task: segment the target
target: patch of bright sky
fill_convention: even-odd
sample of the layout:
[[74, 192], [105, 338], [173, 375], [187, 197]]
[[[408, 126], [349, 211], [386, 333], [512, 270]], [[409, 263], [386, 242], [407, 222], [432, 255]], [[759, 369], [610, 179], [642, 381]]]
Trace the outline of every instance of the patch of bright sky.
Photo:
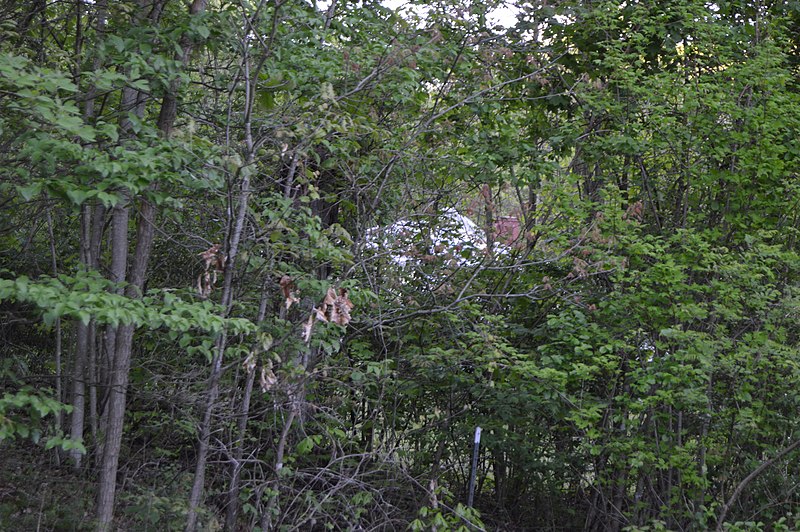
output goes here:
[[[488, 17], [488, 23], [510, 29], [516, 24], [516, 15], [517, 11], [511, 2], [503, 2], [501, 6], [491, 11]], [[424, 6], [412, 5], [406, 0], [382, 0], [382, 4], [390, 9], [413, 12], [424, 19], [425, 10]], [[330, 5], [331, 0], [317, 0], [316, 5], [323, 10], [327, 10]]]
[[489, 18], [491, 22], [507, 28], [513, 27], [517, 21], [517, 9], [512, 5], [508, 3], [504, 3], [502, 6], [492, 11]]
[[[516, 23], [516, 10], [510, 2], [504, 2], [501, 6], [491, 11], [488, 17], [488, 22], [495, 25], [499, 25], [508, 28], [513, 27]], [[401, 8], [410, 9], [414, 9], [414, 6], [410, 6], [406, 0], [383, 0], [382, 4], [392, 9], [396, 10]], [[416, 12], [421, 15], [423, 10], [420, 10]]]

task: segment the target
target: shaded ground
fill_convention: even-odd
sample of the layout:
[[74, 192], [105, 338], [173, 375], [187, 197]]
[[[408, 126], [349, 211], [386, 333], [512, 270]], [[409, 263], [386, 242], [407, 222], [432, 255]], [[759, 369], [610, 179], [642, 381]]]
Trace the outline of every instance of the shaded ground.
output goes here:
[[0, 531], [91, 530], [91, 511], [92, 491], [91, 482], [76, 475], [65, 465], [59, 466], [55, 464], [55, 451], [44, 453], [38, 448], [29, 443], [18, 445], [6, 443], [0, 445]]

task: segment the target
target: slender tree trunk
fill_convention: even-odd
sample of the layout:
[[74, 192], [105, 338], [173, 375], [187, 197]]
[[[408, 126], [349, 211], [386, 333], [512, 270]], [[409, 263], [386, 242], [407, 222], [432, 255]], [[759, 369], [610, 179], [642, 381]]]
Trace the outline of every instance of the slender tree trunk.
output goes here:
[[[61, 319], [56, 317], [55, 328], [55, 362], [56, 398], [60, 403], [64, 403], [64, 395], [62, 381], [62, 357], [63, 343]], [[56, 433], [63, 431], [64, 423], [64, 414], [60, 409], [56, 417]], [[60, 467], [62, 458], [61, 450], [57, 447], [55, 451], [56, 462]]]
[[[226, 513], [225, 530], [235, 530], [240, 506], [239, 502], [241, 470], [242, 466], [241, 461], [244, 454], [244, 443], [249, 415], [250, 405], [255, 376], [255, 367], [248, 373], [240, 407], [240, 413], [237, 422], [237, 438], [234, 443], [233, 454], [233, 462], [231, 466], [231, 479], [228, 494], [228, 503]], [[268, 293], [265, 282], [262, 292], [257, 320], [258, 324], [265, 320], [268, 298]], [[285, 312], [285, 307], [280, 308]]]
[[[72, 410], [70, 438], [77, 441], [83, 441], [83, 435], [85, 420], [86, 370], [88, 363], [88, 356], [90, 337], [89, 323], [77, 322], [76, 345], [73, 369], [72, 403], [73, 411]], [[81, 209], [80, 220], [80, 260], [84, 271], [91, 269], [92, 260], [90, 255], [91, 237], [91, 208], [89, 204], [84, 204]], [[82, 460], [82, 453], [77, 449], [71, 449], [69, 455], [75, 468], [80, 468]]]
[[[72, 409], [70, 438], [77, 441], [83, 441], [85, 398], [85, 372], [88, 342], [88, 325], [79, 322], [77, 323], [76, 340], [76, 348], [72, 376]], [[70, 449], [69, 455], [75, 469], [80, 469], [82, 458], [82, 453], [77, 449]]]
[[[111, 380], [106, 408], [107, 416], [103, 457], [98, 488], [97, 516], [99, 530], [109, 530], [113, 518], [116, 484], [116, 479], [123, 428], [128, 371], [123, 370], [124, 365], [118, 360], [110, 374]], [[134, 326], [128, 325], [120, 328], [117, 333], [117, 355], [124, 352], [130, 352]]]
[[93, 441], [96, 442], [98, 435], [98, 414], [97, 391], [97, 325], [93, 320], [89, 326], [88, 366], [87, 370], [89, 393], [89, 424], [91, 431]]
[[[100, 51], [104, 38], [107, 16], [107, 0], [96, 0], [95, 4], [96, 14], [96, 30], [97, 34], [96, 43], [96, 49], [93, 56], [92, 62], [94, 71], [98, 71], [102, 65]], [[84, 107], [84, 119], [87, 120], [94, 118], [95, 110], [95, 100], [97, 96], [97, 89], [94, 84], [87, 89]]]
[[[117, 472], [123, 431], [127, 389], [131, 359], [133, 337], [136, 327], [131, 324], [122, 326], [117, 330], [116, 353], [113, 369], [110, 373], [111, 379], [107, 409], [106, 439], [98, 489], [97, 516], [99, 530], [109, 530], [113, 517]], [[136, 247], [131, 268], [130, 282], [125, 294], [131, 298], [140, 298], [144, 284], [145, 275], [154, 236], [154, 228], [155, 205], [143, 200], [139, 215]]]
[[[713, 409], [714, 405], [712, 404], [713, 378], [709, 375], [706, 392], [707, 402], [707, 411], [703, 416], [700, 434], [699, 443], [697, 469], [698, 478], [705, 480], [708, 476], [706, 460], [708, 438], [708, 434], [711, 422]], [[695, 499], [695, 508], [698, 509], [705, 504], [706, 489], [705, 488], [706, 482], [703, 481]]]
[[219, 392], [219, 381], [222, 365], [222, 358], [226, 345], [226, 338], [223, 332], [217, 343], [212, 365], [205, 410], [200, 429], [200, 438], [193, 485], [190, 497], [186, 528], [186, 532], [194, 532], [197, 525], [197, 511], [201, 503], [204, 489], [206, 464], [210, 441], [211, 421], [214, 409]]
[[[123, 289], [120, 284], [126, 280], [128, 253], [128, 234], [129, 218], [128, 195], [123, 193], [119, 203], [113, 207], [111, 215], [112, 223], [110, 238], [111, 255], [110, 274], [110, 280], [119, 285], [113, 290], [118, 294], [123, 294]], [[117, 339], [119, 327], [107, 326], [105, 333], [105, 351], [107, 361], [104, 368], [102, 382], [104, 403], [105, 407], [102, 410], [100, 424], [102, 434], [98, 454], [104, 456], [104, 452], [109, 411], [108, 405], [112, 392], [112, 383], [116, 358], [117, 344]]]
[[[235, 264], [244, 227], [250, 193], [250, 166], [254, 164], [254, 145], [251, 126], [251, 115], [254, 98], [254, 80], [258, 74], [251, 75], [247, 41], [244, 43], [245, 56], [243, 60], [245, 79], [245, 108], [243, 113], [246, 151], [245, 165], [241, 171], [242, 180], [238, 198], [238, 209], [234, 223], [228, 235], [226, 248], [227, 254], [223, 279], [224, 283], [221, 302], [225, 315], [229, 314], [233, 299], [233, 279]], [[205, 408], [200, 430], [200, 437], [195, 475], [189, 502], [189, 507], [185, 531], [194, 532], [197, 526], [197, 510], [202, 502], [205, 483], [205, 473], [212, 427], [213, 414], [219, 394], [219, 383], [222, 372], [222, 362], [227, 341], [227, 335], [224, 330], [218, 339], [212, 363]], [[260, 3], [248, 25], [252, 27], [264, 2]]]
[[233, 462], [231, 466], [231, 479], [228, 494], [228, 503], [226, 513], [225, 529], [231, 531], [236, 529], [236, 523], [240, 507], [239, 501], [240, 493], [240, 484], [242, 464], [241, 462], [244, 454], [244, 443], [249, 415], [250, 405], [256, 370], [254, 369], [248, 373], [241, 403], [239, 418], [237, 424], [237, 437], [233, 453]]
[[293, 402], [281, 433], [276, 452], [274, 471], [276, 482], [276, 487], [261, 515], [261, 522], [262, 530], [273, 530], [271, 519], [272, 519], [273, 511], [280, 502], [281, 488], [281, 482], [280, 471], [283, 469], [286, 446], [291, 429], [297, 414], [296, 404]]
[[[192, 532], [196, 529], [197, 519], [197, 509], [201, 503], [204, 489], [206, 463], [208, 454], [213, 414], [219, 393], [219, 382], [222, 371], [222, 361], [227, 341], [226, 332], [222, 332], [217, 343], [212, 365], [205, 410], [200, 430], [200, 437], [194, 483], [190, 497], [190, 501], [186, 527], [187, 532]], [[228, 258], [225, 266], [222, 304], [227, 316], [232, 300], [232, 295], [234, 267], [244, 225], [250, 191], [250, 182], [249, 177], [245, 176], [242, 182], [239, 198], [239, 208], [228, 248]]]
[[[57, 317], [55, 323], [55, 378], [56, 400], [60, 402], [64, 401], [62, 385], [62, 330], [60, 317]], [[51, 212], [49, 208], [47, 211], [47, 220], [51, 258], [51, 265], [53, 277], [58, 276], [58, 270], [57, 257]], [[63, 430], [64, 417], [63, 413], [60, 409], [56, 416], [56, 431], [59, 432]], [[61, 460], [61, 455], [60, 450], [56, 447], [55, 454], [56, 463], [60, 466]]]
[[[111, 528], [113, 517], [117, 474], [124, 423], [127, 390], [135, 326], [131, 324], [120, 327], [116, 334], [116, 342], [107, 409], [106, 439], [98, 488], [97, 511], [98, 530], [107, 530]], [[129, 283], [125, 293], [129, 298], [141, 298], [155, 231], [156, 206], [142, 198], [138, 217], [136, 247], [130, 269]], [[177, 82], [172, 84], [164, 98], [158, 120], [157, 126], [164, 136], [168, 137], [176, 117], [177, 95], [178, 87]], [[181, 40], [183, 65], [186, 66], [192, 49], [192, 43], [185, 37]], [[189, 15], [193, 16], [205, 11], [207, 0], [194, 0], [189, 10]], [[162, 3], [158, 3], [153, 9], [160, 12]]]
[[[93, 440], [97, 445], [98, 441], [98, 359], [97, 340], [98, 326], [93, 321], [90, 325], [88, 344], [88, 364], [87, 368], [89, 389], [89, 419]], [[106, 210], [102, 204], [98, 203], [91, 208], [91, 220], [89, 231], [87, 254], [90, 269], [98, 271], [100, 262], [100, 250]], [[96, 22], [95, 27], [97, 34], [92, 60], [93, 70], [98, 71], [102, 67], [101, 52], [107, 20], [107, 0], [95, 0], [94, 5]], [[98, 93], [96, 85], [91, 84], [86, 91], [83, 113], [84, 121], [89, 122], [95, 118], [95, 101]], [[83, 8], [85, 4], [83, 0], [76, 0], [77, 25], [80, 27]], [[77, 65], [76, 71], [80, 70]]]

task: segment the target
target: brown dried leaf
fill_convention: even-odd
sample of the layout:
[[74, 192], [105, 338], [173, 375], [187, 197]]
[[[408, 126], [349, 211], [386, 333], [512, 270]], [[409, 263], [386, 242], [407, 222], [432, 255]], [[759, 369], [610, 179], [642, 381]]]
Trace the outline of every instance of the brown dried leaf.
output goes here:
[[271, 369], [271, 362], [269, 365], [270, 367], [262, 367], [260, 378], [260, 384], [262, 392], [266, 392], [273, 388], [278, 382], [277, 377]]
[[198, 293], [202, 298], [206, 298], [210, 295], [217, 280], [217, 274], [223, 271], [226, 256], [219, 254], [221, 244], [215, 244], [206, 250], [197, 254], [204, 260], [204, 272], [198, 277], [197, 286]]
[[589, 269], [589, 264], [585, 261], [577, 257], [573, 257], [573, 272], [578, 278], [582, 278], [586, 277]]
[[319, 308], [314, 308], [314, 312], [317, 320], [324, 322], [328, 322], [329, 321], [325, 314], [323, 310]]
[[287, 275], [281, 277], [279, 283], [280, 287], [283, 293], [284, 297], [288, 297], [293, 287], [293, 281], [291, 277]]
[[343, 288], [339, 288], [339, 294], [338, 298], [348, 309], [348, 311], [353, 309], [355, 306], [349, 298], [348, 296], [349, 292]]
[[255, 352], [250, 352], [243, 363], [243, 367], [247, 372], [248, 374], [252, 372], [256, 366]]
[[623, 219], [632, 219], [641, 222], [643, 218], [643, 205], [642, 201], [638, 201], [628, 206], [625, 214], [623, 215]]
[[261, 338], [261, 347], [260, 345], [261, 350], [265, 352], [269, 350], [272, 346], [274, 342], [272, 335], [268, 334], [264, 334]]
[[280, 278], [279, 284], [285, 301], [287, 311], [294, 303], [298, 303], [299, 300], [292, 291], [296, 288], [295, 287], [293, 280], [289, 275], [285, 275]]
[[310, 341], [312, 331], [314, 323], [315, 315], [314, 313], [311, 313], [308, 320], [303, 324], [302, 335], [304, 342], [309, 343]]
[[341, 324], [342, 319], [338, 310], [337, 306], [334, 304], [329, 307], [330, 322], [342, 325]]
[[337, 297], [335, 289], [333, 287], [329, 287], [326, 293], [325, 300], [324, 298], [323, 304], [323, 308], [328, 305], [332, 305], [335, 302]]
[[211, 293], [213, 289], [213, 286], [216, 281], [216, 275], [212, 276], [208, 271], [206, 271], [198, 276], [197, 287], [198, 293], [201, 298], [207, 298]]
[[290, 294], [290, 295], [285, 301], [285, 305], [287, 310], [289, 310], [292, 305], [292, 304], [300, 302], [299, 301], [299, 300], [294, 294]]
[[205, 265], [206, 271], [215, 260], [222, 244], [215, 244], [211, 246], [211, 247], [204, 251], [197, 254], [205, 261]]
[[340, 288], [337, 296], [332, 307], [330, 319], [331, 321], [345, 327], [351, 320], [350, 311], [354, 308], [354, 304], [348, 299], [348, 292], [346, 289]]

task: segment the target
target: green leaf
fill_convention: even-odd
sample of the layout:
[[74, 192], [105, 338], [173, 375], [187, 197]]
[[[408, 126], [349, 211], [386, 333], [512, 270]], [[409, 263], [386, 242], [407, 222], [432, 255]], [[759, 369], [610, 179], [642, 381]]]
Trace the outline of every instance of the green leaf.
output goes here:
[[83, 204], [88, 198], [94, 195], [94, 191], [88, 191], [77, 189], [66, 189], [66, 194], [69, 198], [74, 204], [79, 206]]
[[24, 199], [28, 201], [36, 197], [41, 193], [42, 187], [42, 182], [36, 182], [24, 187], [18, 185], [17, 190]]
[[310, 435], [302, 440], [297, 444], [296, 450], [299, 455], [304, 455], [309, 453], [313, 449], [314, 445], [314, 440]]

